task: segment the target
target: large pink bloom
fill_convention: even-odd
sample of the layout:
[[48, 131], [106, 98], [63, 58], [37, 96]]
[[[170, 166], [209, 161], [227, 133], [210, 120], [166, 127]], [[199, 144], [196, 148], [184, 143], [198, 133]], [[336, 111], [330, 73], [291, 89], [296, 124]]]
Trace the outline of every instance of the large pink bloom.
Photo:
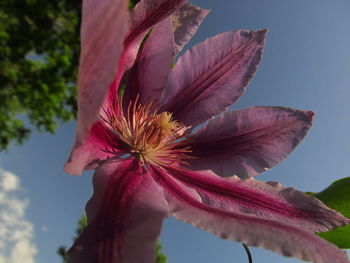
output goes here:
[[[192, 48], [179, 58], [175, 67], [171, 69], [174, 57], [195, 32], [207, 11], [178, 0], [143, 0], [129, 14], [126, 10], [126, 0], [84, 0], [83, 5], [82, 45], [78, 96], [79, 110], [77, 134], [73, 150], [65, 168], [68, 173], [79, 174], [86, 168], [96, 168], [94, 179], [94, 193], [86, 208], [89, 224], [68, 253], [71, 263], [154, 263], [155, 243], [160, 233], [163, 220], [170, 215], [221, 237], [272, 250], [282, 254], [320, 263], [349, 262], [342, 251], [313, 234], [349, 223], [348, 219], [328, 208], [318, 200], [291, 188], [284, 188], [281, 184], [259, 182], [251, 177], [271, 167], [288, 155], [304, 136], [311, 125], [314, 113], [282, 107], [255, 107], [233, 111], [224, 111], [240, 97], [249, 81], [254, 74], [260, 61], [264, 44], [265, 31], [233, 31], [220, 34]], [[192, 128], [208, 120], [210, 121], [195, 133]]]

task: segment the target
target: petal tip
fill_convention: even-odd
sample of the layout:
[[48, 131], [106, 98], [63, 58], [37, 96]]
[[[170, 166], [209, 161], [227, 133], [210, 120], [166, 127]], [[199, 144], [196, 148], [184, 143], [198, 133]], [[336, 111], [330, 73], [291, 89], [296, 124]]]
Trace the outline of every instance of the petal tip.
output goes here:
[[73, 162], [67, 161], [64, 166], [64, 172], [68, 174], [80, 176], [82, 175], [82, 169], [81, 169], [75, 165], [74, 164]]
[[308, 121], [310, 124], [311, 126], [315, 118], [315, 113], [312, 111], [304, 110], [306, 111], [301, 111], [302, 113], [305, 117], [305, 121]]
[[307, 112], [310, 117], [310, 118], [314, 119], [315, 117], [315, 113], [312, 111], [307, 111]]
[[258, 37], [258, 43], [261, 45], [265, 45], [266, 38], [267, 32], [268, 34], [268, 29], [264, 28], [266, 29], [264, 29], [257, 31]]

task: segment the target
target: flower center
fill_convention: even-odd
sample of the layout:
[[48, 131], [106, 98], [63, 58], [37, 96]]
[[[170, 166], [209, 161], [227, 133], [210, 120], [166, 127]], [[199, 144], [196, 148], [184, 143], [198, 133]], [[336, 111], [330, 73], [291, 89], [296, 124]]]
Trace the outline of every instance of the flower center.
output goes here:
[[[107, 122], [120, 139], [128, 145], [130, 154], [138, 156], [142, 165], [149, 163], [159, 165], [167, 165], [175, 163], [184, 163], [183, 159], [190, 158], [187, 154], [190, 151], [188, 146], [184, 146], [186, 139], [183, 133], [186, 127], [174, 119], [171, 113], [167, 112], [158, 113], [153, 111], [154, 102], [145, 106], [140, 104], [137, 99], [130, 103], [125, 113], [120, 105], [117, 113], [106, 112], [108, 120]], [[119, 101], [121, 106], [121, 99]]]

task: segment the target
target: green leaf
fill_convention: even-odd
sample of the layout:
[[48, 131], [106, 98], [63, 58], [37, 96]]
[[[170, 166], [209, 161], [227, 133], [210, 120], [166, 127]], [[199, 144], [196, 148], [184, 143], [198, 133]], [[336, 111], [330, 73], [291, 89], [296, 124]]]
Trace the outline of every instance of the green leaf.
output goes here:
[[128, 8], [131, 9], [135, 7], [135, 5], [141, 0], [130, 0], [128, 3]]
[[0, 128], [0, 151], [6, 150], [13, 141], [21, 144], [28, 139], [32, 130], [55, 132], [57, 127], [63, 122], [76, 118], [76, 93], [74, 84], [77, 75], [80, 47], [79, 39], [81, 10], [81, 0], [59, 0], [55, 1], [39, 0], [0, 0], [0, 7]]
[[329, 242], [333, 244], [342, 249], [349, 249], [350, 247], [350, 225], [345, 225], [347, 226], [340, 227], [333, 230], [326, 232], [316, 234]]
[[[339, 212], [345, 216], [350, 218], [350, 176], [345, 178], [341, 179], [334, 182], [327, 188], [321, 192], [317, 193], [307, 193], [314, 196], [320, 200], [324, 203], [329, 207]], [[347, 226], [340, 227], [330, 231], [316, 234], [334, 244], [340, 248], [345, 249], [350, 249], [350, 225], [345, 225]]]
[[167, 258], [165, 254], [163, 254], [161, 250], [162, 250], [162, 246], [159, 241], [158, 241], [156, 245], [156, 263], [167, 263]]

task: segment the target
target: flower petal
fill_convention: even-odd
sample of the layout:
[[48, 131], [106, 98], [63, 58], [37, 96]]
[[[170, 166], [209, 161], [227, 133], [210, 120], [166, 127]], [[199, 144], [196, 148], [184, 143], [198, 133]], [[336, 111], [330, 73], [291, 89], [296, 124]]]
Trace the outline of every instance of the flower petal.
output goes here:
[[118, 86], [124, 72], [133, 64], [135, 59], [141, 42], [143, 38], [149, 29], [171, 15], [174, 12], [182, 6], [187, 0], [142, 0], [134, 8], [130, 10], [130, 21], [131, 27], [127, 37], [125, 38], [124, 45], [125, 47], [118, 70], [119, 76], [117, 76], [115, 81]]
[[209, 12], [210, 11], [205, 9], [189, 4], [191, 3], [185, 3], [182, 7], [173, 14], [173, 25], [175, 44], [175, 53], [179, 53], [186, 44], [196, 32], [199, 26]]
[[167, 167], [166, 170], [177, 184], [185, 188], [194, 189], [197, 193], [195, 196], [202, 202], [207, 205], [227, 211], [274, 220], [281, 221], [312, 232], [321, 232], [338, 227], [350, 222], [350, 220], [346, 218], [336, 211], [329, 208], [316, 198], [313, 197], [292, 188], [285, 188], [281, 184], [274, 182], [267, 183], [255, 180], [254, 178], [241, 179], [236, 176], [224, 179], [209, 171], [194, 172], [177, 168]]
[[169, 80], [168, 85], [162, 94], [161, 101], [162, 110], [172, 112], [177, 120], [188, 126], [195, 126], [205, 121], [223, 111], [237, 100], [244, 91], [249, 81], [254, 74], [261, 59], [264, 45], [266, 30], [259, 31], [235, 31], [223, 33], [209, 39], [195, 46], [181, 56], [175, 68], [169, 75]]
[[244, 180], [233, 177], [229, 179], [223, 179], [207, 172], [193, 172], [175, 169], [167, 167], [166, 171], [152, 167], [152, 173], [157, 175], [159, 184], [163, 186], [170, 206], [170, 213], [178, 219], [210, 232], [222, 238], [226, 238], [251, 245], [266, 248], [286, 256], [292, 256], [304, 260], [309, 260], [319, 263], [344, 263], [348, 262], [344, 252], [316, 236], [309, 231], [320, 230], [350, 222], [350, 221], [334, 211], [329, 209], [319, 201], [291, 188], [284, 188], [280, 185], [259, 182], [251, 178]]
[[170, 70], [174, 55], [174, 45], [173, 32], [171, 26], [170, 16], [156, 25], [139, 50], [136, 60], [128, 75], [128, 81], [123, 98], [128, 106], [130, 100], [135, 101], [137, 96], [139, 96], [140, 102], [145, 105], [153, 101], [158, 101], [166, 82], [166, 78]]
[[167, 206], [162, 189], [157, 185], [150, 174], [146, 172], [133, 160], [124, 160], [117, 165], [111, 164], [100, 166], [96, 171], [94, 178], [94, 193], [92, 198], [87, 205], [88, 226], [76, 241], [73, 246], [68, 252], [70, 262], [75, 263], [155, 263], [155, 253], [156, 241], [160, 233], [162, 223], [167, 214]]
[[135, 60], [142, 40], [149, 29], [169, 16], [184, 4], [187, 0], [142, 0], [134, 8], [130, 10], [130, 29], [127, 36], [124, 41], [124, 49], [119, 62], [117, 73], [109, 90], [105, 107], [108, 108], [115, 107], [118, 96], [118, 89], [124, 74], [133, 64]]
[[100, 120], [93, 125], [85, 139], [82, 145], [78, 146], [72, 151], [71, 155], [64, 168], [65, 172], [71, 174], [80, 175], [84, 169], [94, 169], [100, 163], [109, 159], [124, 154], [123, 146], [115, 134], [110, 131]]
[[104, 100], [108, 88], [114, 77], [119, 56], [122, 50], [123, 42], [127, 29], [127, 0], [87, 0], [83, 2], [81, 37], [81, 46], [80, 63], [78, 81], [78, 124], [76, 140], [76, 145], [80, 145], [89, 129], [99, 116], [99, 109]]
[[131, 42], [139, 35], [147, 30], [151, 27], [164, 19], [173, 13], [183, 5], [187, 0], [141, 0], [135, 7], [135, 8], [130, 10], [131, 16], [131, 30], [125, 42], [127, 44]]
[[250, 108], [226, 112], [219, 116], [209, 121], [207, 125], [200, 129], [197, 133], [192, 136], [190, 141], [192, 154], [195, 158], [188, 161], [192, 170], [212, 170], [219, 175], [224, 177], [235, 175], [241, 177], [254, 176], [270, 168], [285, 158], [296, 146], [303, 138], [311, 126], [314, 114], [309, 111], [301, 111], [284, 107], [250, 107]]

